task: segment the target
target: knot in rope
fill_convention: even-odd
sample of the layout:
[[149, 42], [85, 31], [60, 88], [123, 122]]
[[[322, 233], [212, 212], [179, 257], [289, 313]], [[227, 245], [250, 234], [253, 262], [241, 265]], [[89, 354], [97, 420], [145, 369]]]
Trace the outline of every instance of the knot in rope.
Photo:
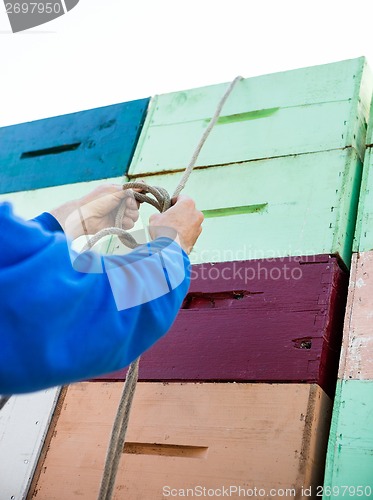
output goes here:
[[[172, 203], [171, 198], [167, 190], [161, 187], [153, 186], [148, 185], [142, 182], [130, 182], [123, 185], [123, 190], [136, 189], [141, 191], [133, 191], [132, 195], [138, 203], [148, 203], [157, 209], [161, 214], [170, 208]], [[136, 249], [139, 245], [133, 236], [123, 228], [123, 219], [127, 209], [126, 202], [124, 199], [118, 209], [115, 219], [115, 227], [105, 228], [96, 233], [86, 244], [82, 250], [83, 252], [91, 248], [102, 238], [109, 235], [117, 235], [120, 241], [126, 246], [132, 249]], [[154, 197], [151, 197], [147, 194], [150, 194]]]

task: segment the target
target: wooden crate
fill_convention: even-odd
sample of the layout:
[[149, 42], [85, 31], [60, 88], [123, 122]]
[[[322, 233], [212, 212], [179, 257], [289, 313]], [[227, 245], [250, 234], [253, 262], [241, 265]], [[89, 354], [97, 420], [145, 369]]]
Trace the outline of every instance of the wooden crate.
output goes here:
[[[197, 205], [205, 214], [204, 230], [191, 255], [192, 263], [231, 261], [303, 255], [328, 254], [339, 254], [345, 263], [349, 265], [356, 218], [362, 166], [355, 149], [347, 149], [256, 161], [197, 170], [192, 173], [185, 191], [196, 200]], [[148, 184], [163, 186], [172, 194], [181, 176], [181, 172], [146, 177]], [[154, 209], [142, 206], [141, 214], [144, 224]]]
[[[373, 388], [373, 332], [372, 328], [373, 306], [373, 251], [353, 255], [352, 265], [341, 356], [332, 424], [328, 449], [328, 456], [325, 480], [325, 486], [341, 492], [340, 497], [342, 497], [342, 487], [346, 485], [352, 488], [359, 486], [365, 488], [363, 498], [373, 497], [373, 432], [372, 428], [373, 410], [372, 394]], [[326, 489], [325, 499], [336, 498]]]
[[[316, 491], [316, 486], [322, 482], [325, 449], [332, 402], [316, 384], [247, 384], [139, 383], [135, 397], [126, 443], [117, 478], [114, 499], [155, 500], [166, 498], [164, 487], [177, 488], [193, 488], [198, 485], [208, 488], [219, 488], [234, 485], [247, 489], [257, 488], [270, 489], [295, 489], [295, 498], [302, 498], [302, 488], [311, 487]], [[54, 428], [46, 445], [44, 459], [40, 464], [29, 497], [41, 500], [61, 500], [77, 498], [90, 500], [97, 498], [109, 436], [122, 386], [122, 383], [91, 383], [70, 386], [61, 405], [61, 413], [55, 416]]]
[[35, 189], [120, 176], [126, 172], [136, 145], [146, 113], [149, 99], [133, 101], [23, 124], [0, 128], [0, 192], [5, 193]]
[[[220, 381], [317, 382], [327, 394], [333, 397], [336, 382], [348, 280], [347, 275], [339, 266], [336, 258], [325, 255], [293, 259], [274, 259], [270, 261], [240, 261], [217, 264], [205, 264], [193, 267], [191, 287], [177, 318], [169, 333], [142, 356], [140, 367], [140, 380], [182, 381]], [[101, 378], [123, 380], [126, 370]]]
[[[197, 165], [202, 167], [234, 163], [245, 161], [351, 147], [357, 150], [361, 158], [364, 154], [366, 126], [372, 92], [372, 82], [363, 57], [331, 64], [266, 75], [240, 81], [234, 89], [223, 109], [220, 119], [212, 131], [200, 154]], [[227, 83], [157, 96], [152, 99], [147, 118], [129, 172], [131, 177], [183, 169], [187, 166], [196, 146], [228, 85]]]

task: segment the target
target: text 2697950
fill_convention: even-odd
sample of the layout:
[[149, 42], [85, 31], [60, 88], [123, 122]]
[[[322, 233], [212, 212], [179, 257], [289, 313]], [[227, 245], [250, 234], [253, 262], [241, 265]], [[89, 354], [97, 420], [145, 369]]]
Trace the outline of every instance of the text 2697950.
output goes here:
[[51, 13], [57, 14], [62, 13], [62, 7], [61, 3], [57, 2], [38, 3], [38, 2], [25, 2], [21, 3], [5, 3], [7, 13], [10, 14], [53, 14]]
[[352, 486], [343, 485], [339, 486], [317, 486], [316, 491], [316, 497], [322, 497], [324, 496], [332, 498], [352, 498], [356, 497], [367, 498], [373, 497], [373, 490], [371, 486]]

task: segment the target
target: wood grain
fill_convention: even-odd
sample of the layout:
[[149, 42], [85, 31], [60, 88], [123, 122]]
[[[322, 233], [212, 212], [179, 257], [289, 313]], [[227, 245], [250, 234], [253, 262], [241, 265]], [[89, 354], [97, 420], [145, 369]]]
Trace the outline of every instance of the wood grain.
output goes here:
[[[171, 381], [180, 380], [223, 381], [304, 381], [310, 383], [317, 382], [329, 395], [333, 395], [337, 373], [347, 289], [347, 275], [339, 266], [336, 258], [323, 255], [294, 260], [286, 258], [269, 261], [234, 262], [194, 266], [191, 287], [177, 318], [169, 333], [142, 356], [140, 367], [140, 380], [152, 380]], [[107, 380], [122, 380], [126, 374], [125, 370], [101, 378]]]
[[146, 113], [149, 99], [141, 99], [136, 101], [118, 104], [18, 125], [0, 128], [0, 193], [7, 193], [109, 178], [123, 175], [129, 166]]
[[[125, 453], [120, 464], [115, 490], [114, 499], [155, 500], [164, 498], [163, 487], [167, 485], [173, 488], [191, 488], [200, 485], [210, 488], [235, 485], [245, 488], [295, 488], [294, 498], [301, 498], [301, 488], [322, 483], [327, 433], [330, 420], [331, 402], [319, 387], [313, 385], [291, 384], [185, 384], [139, 383], [126, 439], [134, 446], [138, 444], [138, 453]], [[110, 431], [121, 389], [122, 383], [83, 383], [69, 387], [52, 439], [45, 445], [48, 449], [36, 487], [28, 496], [40, 500], [61, 500], [77, 498], [90, 500], [97, 497]], [[188, 447], [206, 450], [193, 456], [147, 453], [141, 453], [154, 443], [158, 450], [168, 446], [184, 449]]]
[[[364, 59], [360, 58], [332, 64], [307, 68], [242, 80], [236, 86], [223, 109], [221, 118], [212, 131], [198, 158], [197, 165], [202, 166], [220, 165], [252, 160], [350, 147], [355, 148], [363, 159], [365, 147], [366, 126], [372, 90], [372, 86]], [[179, 170], [186, 167], [199, 140], [226, 89], [227, 83], [157, 96], [153, 98], [140, 140], [129, 171], [131, 176], [141, 176], [152, 173]]]

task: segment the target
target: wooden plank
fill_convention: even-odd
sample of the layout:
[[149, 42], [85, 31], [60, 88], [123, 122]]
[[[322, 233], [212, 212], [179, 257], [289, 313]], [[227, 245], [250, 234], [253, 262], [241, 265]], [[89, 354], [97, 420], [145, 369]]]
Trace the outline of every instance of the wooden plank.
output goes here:
[[354, 251], [366, 252], [367, 251], [373, 250], [373, 229], [372, 231], [373, 223], [373, 177], [372, 173], [373, 167], [373, 151], [371, 147], [369, 147], [366, 152], [364, 164], [360, 196], [355, 238], [354, 245]]
[[363, 252], [373, 250], [373, 233], [372, 229], [373, 223], [373, 177], [372, 173], [373, 165], [373, 153], [372, 149], [373, 145], [373, 100], [371, 104], [370, 116], [368, 120], [368, 128], [366, 138], [366, 151], [364, 161], [364, 165], [361, 188], [357, 221], [354, 245], [354, 252]]
[[[127, 436], [127, 444], [119, 469], [114, 495], [114, 499], [125, 498], [143, 500], [165, 498], [163, 487], [168, 485], [172, 488], [193, 488], [197, 485], [213, 488], [234, 485], [244, 488], [294, 488], [296, 498], [302, 498], [301, 489], [310, 486], [315, 489], [322, 480], [327, 435], [330, 418], [331, 402], [319, 387], [313, 385], [291, 384], [185, 384], [139, 383], [136, 394]], [[122, 387], [121, 383], [83, 383], [69, 387], [52, 439], [47, 445], [48, 449], [36, 487], [29, 495], [40, 500], [63, 500], [77, 497], [89, 500], [97, 497], [111, 427]]]
[[125, 174], [131, 160], [147, 109], [149, 98], [129, 102], [17, 125], [0, 128], [0, 192], [4, 193], [34, 189], [119, 176]]
[[59, 389], [53, 389], [32, 394], [19, 396], [13, 396], [0, 412], [0, 497], [5, 500], [12, 499], [20, 500], [26, 497], [40, 454], [59, 394]]
[[[347, 266], [350, 262], [361, 176], [361, 163], [355, 151], [350, 149], [248, 162], [222, 167], [198, 169], [193, 172], [184, 191], [195, 199], [198, 207], [209, 215], [203, 224], [204, 229], [191, 255], [192, 263], [231, 261], [329, 253], [339, 254]], [[146, 177], [148, 184], [163, 186], [172, 194], [181, 177], [181, 172]], [[141, 209], [142, 218], [145, 223], [153, 209], [145, 206]]]
[[[328, 395], [333, 396], [337, 374], [348, 280], [347, 274], [341, 270], [335, 258], [326, 255], [310, 258], [286, 259], [201, 265], [194, 267], [191, 287], [177, 318], [169, 333], [142, 356], [140, 367], [140, 380], [228, 381], [302, 381], [318, 383]], [[121, 380], [125, 378], [126, 369], [103, 377], [102, 380]]]
[[[203, 148], [197, 162], [198, 166], [220, 165], [252, 160], [349, 147], [354, 147], [363, 159], [365, 147], [366, 126], [372, 90], [372, 82], [363, 57], [352, 60], [247, 79], [239, 82], [230, 96], [223, 110], [222, 115]], [[158, 172], [168, 172], [182, 169], [187, 166], [196, 146], [228, 85], [228, 83], [157, 96], [152, 100], [147, 118], [129, 172], [130, 176], [141, 176]]]
[[324, 499], [353, 497], [372, 498], [373, 494], [373, 433], [372, 429], [373, 413], [372, 395], [373, 391], [373, 380], [341, 380], [338, 381], [328, 450], [324, 489], [325, 487]]
[[339, 379], [369, 380], [373, 380], [373, 335], [372, 328], [373, 306], [373, 251], [353, 255], [353, 262], [349, 294], [344, 331], [339, 374]]

